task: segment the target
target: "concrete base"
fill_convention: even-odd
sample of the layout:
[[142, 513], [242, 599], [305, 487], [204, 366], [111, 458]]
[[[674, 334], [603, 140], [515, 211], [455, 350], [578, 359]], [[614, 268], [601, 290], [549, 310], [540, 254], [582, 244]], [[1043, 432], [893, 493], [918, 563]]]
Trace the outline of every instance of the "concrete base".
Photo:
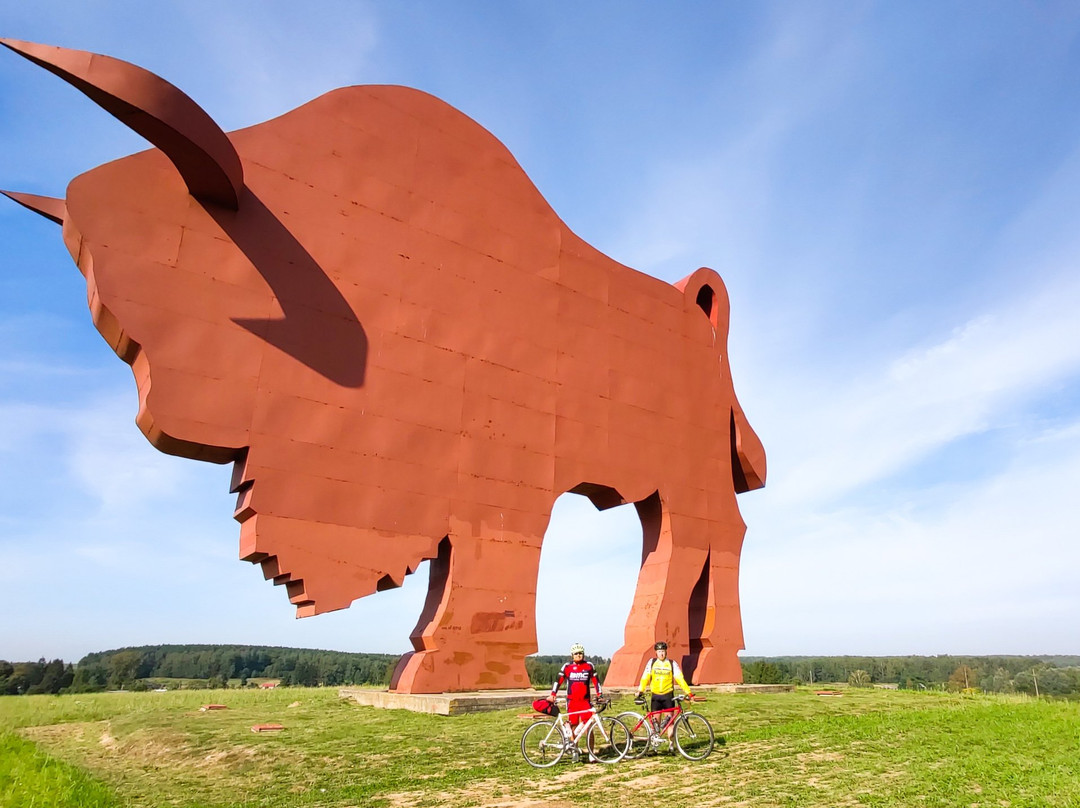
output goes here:
[[693, 687], [693, 692], [738, 693], [751, 693], [764, 694], [773, 693], [794, 692], [795, 684], [719, 684], [721, 685], [697, 686]]
[[471, 692], [428, 694], [409, 694], [361, 688], [340, 688], [339, 697], [351, 699], [361, 705], [389, 709], [403, 709], [418, 712], [442, 715], [454, 715], [517, 708], [530, 708], [533, 701], [546, 695], [546, 691], [534, 690], [498, 690]]
[[[548, 690], [500, 690], [431, 694], [410, 694], [363, 688], [340, 688], [339, 697], [350, 699], [361, 705], [387, 709], [402, 709], [418, 712], [441, 715], [453, 715], [509, 709], [531, 709], [532, 702], [547, 694]], [[692, 688], [695, 693], [705, 695], [716, 693], [769, 693], [790, 692], [794, 690], [794, 685], [776, 684], [723, 684], [696, 686]], [[635, 694], [635, 689], [607, 688], [604, 693], [613, 697]]]

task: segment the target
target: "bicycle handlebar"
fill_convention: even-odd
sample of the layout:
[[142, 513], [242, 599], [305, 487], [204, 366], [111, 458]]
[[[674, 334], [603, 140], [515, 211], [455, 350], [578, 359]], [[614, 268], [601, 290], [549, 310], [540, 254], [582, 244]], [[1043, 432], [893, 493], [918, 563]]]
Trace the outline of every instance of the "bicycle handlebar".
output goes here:
[[605, 711], [611, 705], [611, 699], [607, 697], [597, 699], [595, 703], [591, 704], [589, 708], [584, 710], [568, 711], [561, 714], [566, 716], [575, 715], [583, 715], [591, 713], [595, 713], [598, 715]]

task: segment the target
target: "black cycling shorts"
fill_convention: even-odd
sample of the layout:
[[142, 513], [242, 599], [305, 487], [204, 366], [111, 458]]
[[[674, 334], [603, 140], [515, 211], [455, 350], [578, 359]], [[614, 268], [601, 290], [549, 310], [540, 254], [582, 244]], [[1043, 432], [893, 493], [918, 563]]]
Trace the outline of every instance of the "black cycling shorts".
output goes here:
[[651, 711], [664, 710], [670, 710], [675, 708], [674, 693], [667, 694], [652, 694], [651, 699]]

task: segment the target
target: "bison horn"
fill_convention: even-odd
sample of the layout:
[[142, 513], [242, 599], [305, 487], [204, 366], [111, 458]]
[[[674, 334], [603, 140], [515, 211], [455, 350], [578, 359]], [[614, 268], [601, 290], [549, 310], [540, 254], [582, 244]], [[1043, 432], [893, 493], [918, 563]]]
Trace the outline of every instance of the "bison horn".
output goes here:
[[243, 170], [239, 157], [227, 136], [206, 112], [178, 88], [156, 75], [135, 65], [113, 58], [88, 52], [1, 38], [0, 43], [67, 81], [116, 118], [164, 152], [178, 169], [190, 193], [199, 200], [237, 209], [243, 185]]
[[0, 193], [27, 208], [58, 224], [62, 225], [66, 216], [66, 206], [64, 200], [50, 197], [0, 190]]

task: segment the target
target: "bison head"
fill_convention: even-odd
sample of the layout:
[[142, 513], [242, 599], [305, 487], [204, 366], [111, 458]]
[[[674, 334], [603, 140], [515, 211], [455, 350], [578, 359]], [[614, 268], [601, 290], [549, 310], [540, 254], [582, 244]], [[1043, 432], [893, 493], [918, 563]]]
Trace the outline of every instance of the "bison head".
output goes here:
[[[451, 269], [481, 253], [493, 261], [524, 250], [533, 262], [553, 261], [558, 245], [554, 216], [508, 152], [482, 128], [431, 95], [401, 87], [356, 87], [337, 90], [270, 122], [227, 134], [185, 93], [150, 72], [112, 57], [12, 40], [0, 40], [7, 47], [69, 82], [157, 147], [93, 169], [70, 182], [65, 201], [9, 192], [14, 200], [62, 224], [65, 243], [86, 281], [94, 324], [118, 355], [132, 367], [139, 391], [138, 427], [156, 448], [171, 454], [219, 463], [233, 462], [242, 558], [261, 564], [267, 577], [286, 586], [300, 616], [346, 607], [356, 598], [400, 583], [422, 560], [436, 557], [439, 538], [448, 534], [445, 487], [417, 472], [420, 456], [440, 455], [440, 429], [452, 416], [453, 398], [443, 394], [454, 361], [440, 351], [414, 350], [426, 323], [402, 298], [419, 263]], [[518, 208], [519, 232], [470, 232], [484, 208]], [[416, 446], [418, 431], [393, 428], [405, 421], [430, 432], [425, 448]], [[372, 345], [363, 323], [370, 323], [388, 337]], [[370, 383], [371, 368], [382, 369], [383, 384]], [[490, 195], [484, 183], [503, 190]]]

